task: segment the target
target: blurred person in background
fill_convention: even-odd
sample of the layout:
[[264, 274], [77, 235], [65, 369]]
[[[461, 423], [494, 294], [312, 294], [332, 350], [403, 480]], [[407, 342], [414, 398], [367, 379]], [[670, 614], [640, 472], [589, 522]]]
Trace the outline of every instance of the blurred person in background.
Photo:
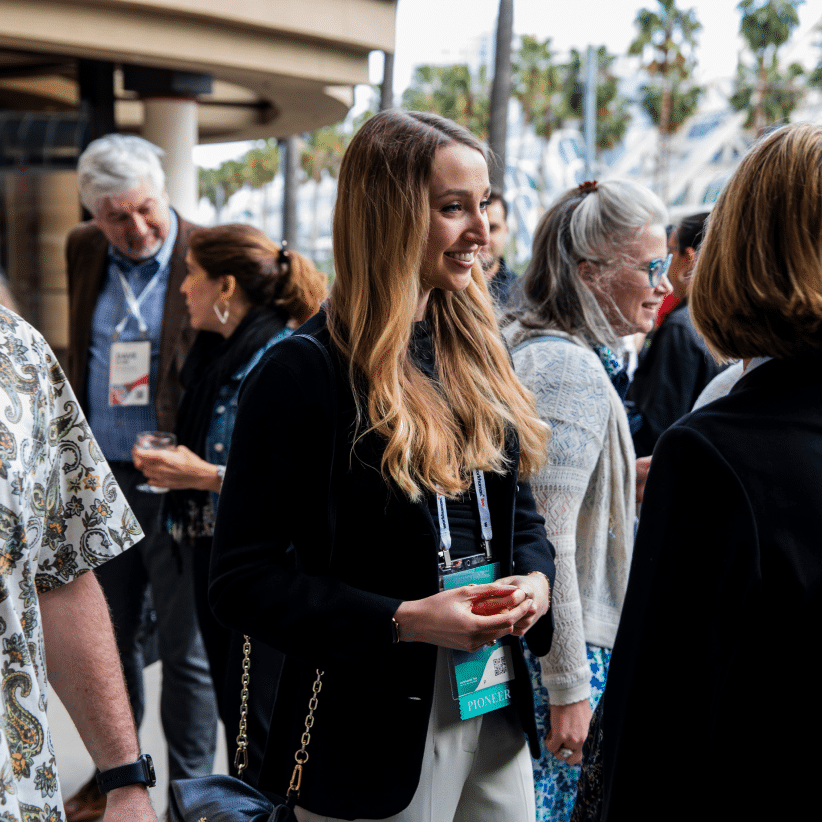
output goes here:
[[[192, 226], [170, 207], [161, 162], [162, 150], [139, 137], [111, 134], [90, 143], [77, 162], [80, 199], [93, 218], [71, 230], [66, 249], [70, 309], [69, 324], [68, 375], [103, 453], [147, 537], [136, 547], [96, 570], [109, 605], [132, 707], [138, 727], [144, 715], [143, 667], [152, 661], [145, 644], [147, 598], [156, 612], [157, 646], [162, 664], [161, 718], [168, 748], [170, 778], [211, 774], [217, 726], [217, 712], [210, 674], [194, 608], [191, 551], [179, 550], [160, 521], [162, 496], [138, 490], [145, 479], [132, 463], [131, 449], [140, 431], [172, 431], [181, 393], [178, 373], [194, 340], [180, 286], [186, 274], [185, 258]], [[93, 777], [66, 805], [67, 822], [91, 819], [102, 814], [106, 802]]]
[[701, 392], [724, 367], [712, 358], [702, 337], [695, 329], [690, 315], [688, 296], [708, 213], [699, 213], [686, 218], [672, 231], [668, 241], [668, 250], [672, 257], [668, 276], [678, 303], [654, 333], [649, 347], [642, 355], [627, 396], [641, 416], [638, 429], [632, 436], [638, 457], [650, 456], [659, 437], [670, 425], [690, 411]]
[[488, 199], [487, 214], [489, 225], [489, 243], [480, 250], [480, 262], [484, 273], [488, 281], [488, 287], [495, 304], [499, 307], [504, 306], [509, 297], [512, 286], [516, 279], [516, 275], [506, 265], [504, 254], [509, 237], [508, 219], [508, 206], [500, 189], [492, 188]]

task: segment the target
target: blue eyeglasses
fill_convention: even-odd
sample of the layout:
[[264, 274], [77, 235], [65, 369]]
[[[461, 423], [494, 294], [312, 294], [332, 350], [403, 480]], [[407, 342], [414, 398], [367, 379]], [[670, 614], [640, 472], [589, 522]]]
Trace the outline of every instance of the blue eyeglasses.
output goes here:
[[[665, 259], [657, 258], [650, 261], [647, 266], [648, 278], [651, 288], [656, 288], [668, 272], [672, 261], [672, 254], [669, 253]], [[645, 270], [646, 266], [636, 266], [637, 270]]]

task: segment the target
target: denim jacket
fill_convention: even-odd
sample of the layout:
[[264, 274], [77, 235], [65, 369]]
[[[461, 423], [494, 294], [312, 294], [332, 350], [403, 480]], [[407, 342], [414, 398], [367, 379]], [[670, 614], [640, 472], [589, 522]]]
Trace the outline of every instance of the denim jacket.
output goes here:
[[[229, 382], [221, 387], [214, 407], [212, 420], [206, 439], [206, 448], [205, 459], [210, 463], [216, 465], [227, 465], [228, 451], [237, 413], [239, 392], [243, 380], [253, 369], [268, 349], [277, 342], [293, 333], [292, 328], [285, 328], [269, 340], [253, 355], [249, 362], [234, 373]], [[216, 511], [218, 494], [212, 493], [212, 503]]]

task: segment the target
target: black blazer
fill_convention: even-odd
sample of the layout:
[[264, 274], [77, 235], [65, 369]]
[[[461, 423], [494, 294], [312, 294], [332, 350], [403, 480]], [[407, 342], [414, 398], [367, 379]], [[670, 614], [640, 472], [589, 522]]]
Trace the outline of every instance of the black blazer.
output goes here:
[[[316, 667], [325, 671], [299, 804], [315, 813], [340, 818], [385, 818], [408, 807], [418, 784], [433, 693], [437, 647], [422, 643], [392, 643], [392, 616], [403, 600], [420, 598], [437, 593], [438, 530], [424, 503], [413, 504], [383, 481], [378, 469], [381, 444], [371, 435], [350, 450], [355, 408], [346, 367], [337, 357], [321, 315], [304, 325], [301, 333], [313, 333], [335, 356], [339, 419], [332, 421], [327, 366], [321, 353], [300, 340], [287, 339], [272, 348], [249, 377], [242, 393], [220, 500], [212, 559], [210, 597], [216, 616], [229, 627], [249, 634], [285, 653], [260, 785], [265, 790], [285, 792], [299, 745]], [[541, 571], [554, 581], [553, 552], [528, 486], [512, 473], [486, 476], [496, 555], [503, 575]], [[514, 699], [535, 756], [539, 751], [529, 679], [519, 643], [515, 643]], [[552, 619], [546, 615], [527, 634], [533, 652], [545, 655], [551, 646]], [[508, 448], [513, 465], [518, 463], [518, 449], [513, 441]], [[332, 423], [337, 431], [332, 469]], [[329, 516], [329, 497], [337, 511]]]
[[822, 721], [815, 707], [818, 672], [814, 674], [822, 617], [822, 356], [766, 362], [743, 376], [729, 395], [683, 418], [658, 440], [645, 494], [628, 589], [603, 700], [603, 772], [605, 779], [603, 820], [807, 819], [807, 802], [816, 801]]

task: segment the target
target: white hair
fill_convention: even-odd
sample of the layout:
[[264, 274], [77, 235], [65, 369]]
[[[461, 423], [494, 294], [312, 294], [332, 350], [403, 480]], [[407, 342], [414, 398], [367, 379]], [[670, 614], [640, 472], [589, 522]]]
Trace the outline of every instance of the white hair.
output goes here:
[[574, 266], [580, 260], [588, 260], [611, 266], [624, 260], [626, 249], [644, 229], [653, 224], [666, 224], [668, 219], [667, 209], [658, 196], [643, 185], [624, 178], [599, 182], [590, 196], [584, 196], [572, 213], [568, 226], [571, 241], [569, 250]]
[[159, 159], [166, 154], [161, 148], [140, 137], [115, 134], [110, 134], [91, 142], [79, 158], [78, 165], [78, 185], [81, 202], [93, 215], [97, 214], [100, 203], [103, 199], [127, 194], [140, 188], [144, 181], [148, 180], [159, 195], [165, 188], [165, 174]]
[[601, 343], [613, 346], [617, 342], [615, 333], [596, 297], [580, 276], [579, 263], [586, 260], [596, 264], [595, 275], [603, 285], [612, 279], [619, 265], [629, 258], [638, 235], [651, 226], [666, 224], [668, 217], [666, 208], [660, 199], [647, 188], [633, 181], [621, 179], [574, 187], [561, 196], [541, 219], [534, 234], [532, 258], [523, 280], [523, 290], [528, 304], [507, 315], [507, 322], [515, 317], [528, 328], [553, 327], [574, 334], [584, 334]]

